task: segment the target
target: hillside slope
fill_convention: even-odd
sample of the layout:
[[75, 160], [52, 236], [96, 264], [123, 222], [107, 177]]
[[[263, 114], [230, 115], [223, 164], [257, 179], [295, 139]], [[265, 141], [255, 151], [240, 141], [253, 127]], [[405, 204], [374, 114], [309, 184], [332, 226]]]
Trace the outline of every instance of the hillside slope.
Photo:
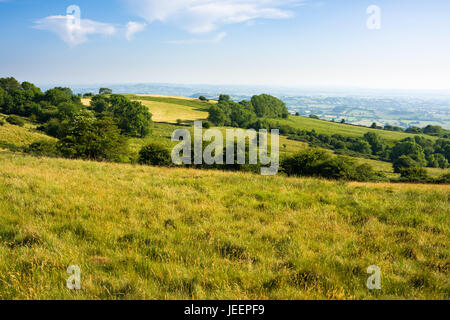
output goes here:
[[[133, 299], [268, 299], [308, 299], [321, 298], [354, 299], [410, 298], [449, 299], [450, 217], [449, 198], [450, 186], [350, 184], [308, 179], [290, 179], [282, 177], [264, 177], [250, 174], [180, 169], [169, 169], [54, 159], [41, 159], [0, 151], [0, 299], [80, 299], [84, 298]], [[82, 290], [74, 293], [66, 288], [66, 268], [75, 264], [82, 269]], [[375, 264], [382, 269], [382, 291], [368, 291], [366, 268]]]
[[[34, 127], [27, 123], [25, 127], [21, 127], [14, 125], [12, 125], [4, 121], [4, 125], [0, 125], [0, 148], [5, 148], [12, 149], [20, 147], [24, 147], [29, 145], [34, 142], [45, 140], [57, 140], [37, 131]], [[6, 116], [0, 114], [0, 120], [4, 119]]]
[[[288, 125], [294, 128], [308, 131], [315, 130], [317, 133], [330, 135], [337, 134], [350, 137], [363, 137], [365, 133], [370, 132], [375, 133], [385, 140], [388, 144], [392, 145], [397, 141], [416, 136], [416, 135], [403, 132], [390, 131], [370, 128], [348, 124], [344, 124], [322, 120], [313, 119], [299, 116], [290, 116], [289, 119], [285, 119], [275, 120], [281, 124]], [[436, 137], [425, 135], [419, 135], [431, 140], [436, 140]]]

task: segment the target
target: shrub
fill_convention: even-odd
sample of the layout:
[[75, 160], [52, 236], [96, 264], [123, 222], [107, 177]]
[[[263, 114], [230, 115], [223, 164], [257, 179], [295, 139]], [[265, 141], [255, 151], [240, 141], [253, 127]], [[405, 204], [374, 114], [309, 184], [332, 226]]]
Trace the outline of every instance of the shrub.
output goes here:
[[25, 152], [35, 156], [57, 157], [59, 154], [56, 143], [55, 142], [47, 141], [39, 141], [33, 143], [26, 148]]
[[200, 96], [199, 99], [201, 101], [208, 101], [208, 99], [206, 97], [202, 96]]
[[109, 118], [97, 119], [87, 112], [76, 116], [70, 125], [67, 131], [67, 135], [58, 142], [58, 149], [64, 157], [71, 158], [78, 158], [101, 161], [105, 160], [119, 162], [126, 162], [127, 154], [127, 141], [121, 136], [120, 131], [113, 119]]
[[0, 126], [4, 126], [5, 122], [3, 119], [0, 119]]
[[139, 153], [139, 163], [144, 165], [163, 166], [170, 166], [172, 163], [171, 159], [171, 155], [168, 149], [164, 145], [153, 143], [143, 147]]
[[371, 166], [367, 164], [358, 165], [355, 161], [349, 158], [340, 156], [334, 157], [319, 149], [309, 149], [307, 150], [301, 151], [292, 156], [288, 157], [283, 160], [281, 165], [285, 173], [291, 176], [313, 176], [327, 178], [327, 179], [344, 180], [370, 181], [375, 179], [377, 175]]
[[401, 177], [403, 181], [414, 182], [427, 182], [428, 178], [429, 178], [427, 172], [424, 168], [414, 167], [410, 168], [402, 168], [401, 171]]
[[450, 184], [450, 173], [448, 173], [443, 175], [435, 181], [438, 183], [445, 184]]
[[351, 159], [340, 156], [336, 157], [333, 157], [321, 163], [317, 168], [317, 175], [328, 179], [339, 180], [355, 180], [355, 162]]
[[394, 159], [393, 165], [395, 174], [396, 173], [401, 173], [404, 169], [413, 168], [418, 166], [417, 162], [410, 157], [404, 155], [395, 160]]
[[209, 121], [205, 121], [204, 123], [203, 121], [203, 128], [206, 129], [210, 129], [212, 126], [210, 122]]
[[308, 149], [297, 153], [292, 156], [283, 159], [281, 165], [287, 175], [292, 176], [314, 176], [317, 172], [317, 166], [324, 161], [328, 160], [330, 157], [326, 152], [319, 149]]
[[22, 127], [26, 124], [25, 123], [20, 117], [13, 115], [10, 116], [6, 118], [6, 120], [9, 123], [13, 125], [16, 125]]

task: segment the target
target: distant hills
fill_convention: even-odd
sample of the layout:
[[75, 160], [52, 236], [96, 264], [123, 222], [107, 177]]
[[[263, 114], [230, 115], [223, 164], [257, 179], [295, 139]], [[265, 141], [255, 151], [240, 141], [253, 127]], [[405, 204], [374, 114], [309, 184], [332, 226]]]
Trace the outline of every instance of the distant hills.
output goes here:
[[[153, 94], [173, 96], [195, 97], [204, 96], [209, 99], [217, 99], [222, 92], [229, 94], [232, 100], [238, 101], [251, 98], [254, 94], [266, 93], [276, 96], [285, 102], [292, 114], [298, 113], [305, 116], [314, 115], [326, 120], [339, 120], [344, 119], [348, 123], [369, 126], [374, 122], [381, 126], [390, 125], [405, 128], [412, 126], [424, 127], [428, 125], [438, 125], [450, 130], [450, 92], [441, 91], [429, 92], [390, 90], [374, 90], [355, 88], [317, 88], [313, 87], [295, 88], [256, 86], [234, 86], [166, 84], [118, 84], [114, 85], [100, 84], [98, 85], [69, 85], [75, 93], [85, 94], [90, 92], [97, 93], [101, 87], [107, 87], [112, 89], [114, 93], [125, 94]], [[41, 85], [42, 90], [49, 89], [54, 86]]]

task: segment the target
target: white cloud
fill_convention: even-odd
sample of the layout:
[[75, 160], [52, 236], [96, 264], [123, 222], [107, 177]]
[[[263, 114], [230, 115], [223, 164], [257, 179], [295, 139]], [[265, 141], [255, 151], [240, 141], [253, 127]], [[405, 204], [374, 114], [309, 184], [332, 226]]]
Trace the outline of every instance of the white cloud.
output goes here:
[[252, 21], [258, 19], [284, 19], [292, 17], [293, 14], [290, 8], [301, 4], [305, 0], [173, 0], [169, 1], [155, 0], [123, 0], [127, 2], [135, 13], [149, 22], [158, 21], [177, 24], [191, 33], [204, 33], [213, 31], [222, 25], [239, 23]]
[[33, 28], [52, 32], [56, 34], [65, 42], [72, 46], [76, 46], [88, 40], [88, 36], [96, 34], [107, 35], [113, 35], [116, 31], [114, 26], [110, 24], [98, 22], [87, 19], [81, 19], [79, 24], [74, 23], [74, 16], [70, 15], [63, 16], [59, 15], [57, 16], [51, 16], [35, 21]]
[[222, 41], [227, 35], [225, 32], [221, 32], [211, 39], [190, 39], [180, 40], [168, 41], [169, 44], [193, 44], [218, 43]]
[[130, 21], [126, 26], [126, 38], [127, 40], [131, 40], [135, 34], [142, 31], [146, 28], [147, 24], [146, 23], [142, 23]]

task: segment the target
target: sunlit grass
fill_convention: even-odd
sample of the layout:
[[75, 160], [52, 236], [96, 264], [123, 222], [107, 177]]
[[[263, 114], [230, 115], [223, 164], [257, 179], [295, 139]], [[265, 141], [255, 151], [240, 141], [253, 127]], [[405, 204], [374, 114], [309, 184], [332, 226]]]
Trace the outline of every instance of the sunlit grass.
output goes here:
[[[252, 174], [160, 168], [54, 159], [42, 159], [1, 151], [0, 156], [0, 299], [319, 299], [449, 299], [450, 186], [437, 186], [345, 183], [311, 179], [293, 179], [282, 177], [264, 177]], [[66, 270], [69, 265], [79, 265], [82, 271], [82, 290], [74, 293], [65, 287], [67, 277]], [[365, 286], [367, 278], [366, 270], [369, 265], [378, 265], [382, 271], [382, 291], [369, 291]]]

